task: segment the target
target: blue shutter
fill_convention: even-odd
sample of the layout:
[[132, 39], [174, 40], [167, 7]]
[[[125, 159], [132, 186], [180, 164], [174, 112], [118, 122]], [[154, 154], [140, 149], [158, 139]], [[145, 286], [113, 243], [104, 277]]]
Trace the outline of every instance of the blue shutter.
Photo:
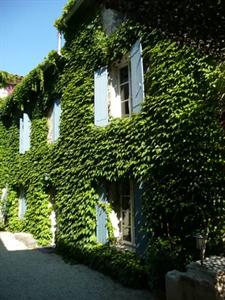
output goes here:
[[135, 238], [136, 250], [138, 255], [143, 256], [147, 247], [148, 237], [148, 235], [145, 229], [146, 227], [145, 223], [145, 219], [143, 215], [142, 199], [143, 189], [142, 184], [139, 184], [135, 183], [134, 186], [134, 214]]
[[24, 152], [29, 150], [30, 148], [30, 137], [31, 125], [31, 121], [28, 114], [26, 113], [24, 113], [23, 116], [23, 148]]
[[[97, 238], [97, 242], [104, 244], [107, 242], [108, 234], [107, 227], [106, 229], [107, 220], [107, 216], [105, 210], [98, 205], [96, 205], [97, 224], [96, 232]], [[108, 201], [107, 200], [105, 188], [101, 187], [99, 190], [99, 201], [104, 203]]]
[[132, 100], [132, 112], [136, 113], [140, 112], [141, 108], [141, 103], [143, 102], [144, 96], [144, 77], [143, 66], [142, 51], [142, 47], [139, 39], [132, 47], [131, 52], [131, 80]]
[[24, 140], [23, 142], [24, 136], [24, 123], [23, 118], [20, 118], [19, 123], [19, 153], [22, 154], [24, 153]]
[[21, 220], [24, 216], [26, 212], [26, 207], [27, 209], [26, 205], [26, 201], [24, 189], [21, 189], [20, 194], [20, 211], [19, 218], [21, 218]]
[[23, 192], [22, 196], [22, 200], [21, 198], [22, 202], [21, 205], [22, 203], [21, 208], [21, 214], [22, 218], [23, 218], [26, 212], [26, 207], [27, 209], [26, 204], [26, 200], [24, 192]]
[[106, 126], [108, 123], [108, 75], [107, 68], [105, 67], [96, 71], [94, 75], [94, 87], [95, 91], [94, 100], [95, 123], [95, 125], [100, 126]]
[[54, 103], [53, 110], [53, 141], [55, 141], [59, 138], [60, 132], [60, 125], [61, 109], [61, 105], [60, 100], [56, 100]]

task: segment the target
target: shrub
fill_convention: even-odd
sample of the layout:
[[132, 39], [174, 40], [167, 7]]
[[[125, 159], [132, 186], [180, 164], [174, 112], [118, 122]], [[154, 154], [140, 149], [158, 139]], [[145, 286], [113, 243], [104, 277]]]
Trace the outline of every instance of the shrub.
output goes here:
[[[83, 263], [89, 266], [94, 269], [102, 272], [107, 275], [111, 276], [112, 278], [117, 280], [121, 283], [126, 286], [130, 286], [134, 288], [147, 288], [147, 268], [143, 262], [133, 253], [129, 251], [117, 249], [117, 248], [106, 245], [96, 245], [89, 248], [70, 247], [63, 245], [59, 243], [56, 249], [65, 256], [64, 257], [68, 259], [76, 262]], [[65, 249], [69, 249], [69, 251], [65, 251]]]

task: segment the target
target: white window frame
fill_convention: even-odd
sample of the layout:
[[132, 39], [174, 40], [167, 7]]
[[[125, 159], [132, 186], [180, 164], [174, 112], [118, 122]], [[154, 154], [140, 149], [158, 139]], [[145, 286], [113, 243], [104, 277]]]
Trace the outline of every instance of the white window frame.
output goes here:
[[[120, 100], [121, 110], [121, 117], [127, 116], [131, 116], [132, 112], [132, 104], [131, 85], [131, 79], [130, 64], [128, 61], [127, 64], [123, 64], [119, 66], [118, 71], [118, 84]], [[129, 96], [128, 101], [127, 99], [122, 101], [121, 96], [121, 86], [127, 84], [128, 82]], [[125, 67], [127, 67], [128, 71], [128, 81], [123, 83], [121, 83], [120, 78], [120, 71]], [[128, 102], [129, 112], [129, 114], [123, 114], [122, 111], [122, 103], [125, 103], [123, 102]]]
[[[114, 63], [111, 67], [109, 71], [108, 84], [108, 94], [109, 114], [110, 118], [116, 118], [116, 117], [120, 118], [130, 116], [132, 115], [132, 92], [131, 85], [132, 83], [131, 78], [130, 59], [128, 55], [125, 55], [121, 60]], [[129, 107], [129, 114], [122, 114], [122, 102], [120, 92], [121, 83], [120, 82], [120, 70], [127, 66], [128, 68], [128, 73], [129, 95], [128, 103]]]

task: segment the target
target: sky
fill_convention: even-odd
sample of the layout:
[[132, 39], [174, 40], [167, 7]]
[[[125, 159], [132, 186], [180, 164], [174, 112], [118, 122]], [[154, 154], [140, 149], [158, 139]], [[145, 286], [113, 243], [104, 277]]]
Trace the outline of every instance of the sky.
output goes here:
[[57, 31], [53, 24], [56, 19], [61, 15], [67, 0], [0, 0], [0, 70], [7, 71], [7, 72], [24, 76], [40, 63], [41, 63], [51, 50], [57, 50]]

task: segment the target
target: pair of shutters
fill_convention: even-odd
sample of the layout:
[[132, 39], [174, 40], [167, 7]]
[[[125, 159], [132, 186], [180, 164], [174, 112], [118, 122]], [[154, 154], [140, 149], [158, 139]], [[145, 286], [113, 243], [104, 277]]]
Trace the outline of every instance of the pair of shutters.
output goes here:
[[[132, 103], [132, 113], [139, 113], [141, 109], [141, 104], [144, 98], [144, 75], [143, 68], [142, 51], [142, 47], [139, 39], [131, 48], [130, 56], [131, 74], [131, 81]], [[95, 89], [95, 95], [94, 99], [95, 103], [95, 125], [100, 126], [107, 126], [109, 118], [108, 105], [108, 72], [106, 66], [96, 71], [94, 75]]]
[[60, 132], [60, 124], [61, 108], [61, 104], [59, 99], [54, 102], [52, 114], [52, 123], [53, 127], [52, 134], [52, 141], [54, 142], [59, 138]]
[[23, 154], [30, 149], [30, 137], [31, 125], [31, 121], [28, 114], [27, 113], [23, 113], [23, 115], [21, 119], [20, 117], [19, 135], [19, 153]]
[[[148, 242], [148, 234], [143, 230], [145, 225], [145, 219], [143, 216], [143, 205], [142, 201], [143, 189], [142, 184], [134, 183], [133, 188], [134, 203], [133, 207], [134, 211], [133, 210], [134, 216], [134, 232], [136, 252], [141, 256], [144, 256], [147, 248]], [[100, 243], [105, 244], [108, 238], [107, 221], [107, 216], [105, 210], [101, 206], [97, 205], [96, 208], [97, 226], [96, 231], [97, 241]], [[99, 201], [103, 203], [107, 203], [108, 202], [106, 190], [103, 185], [98, 191], [99, 197]]]

